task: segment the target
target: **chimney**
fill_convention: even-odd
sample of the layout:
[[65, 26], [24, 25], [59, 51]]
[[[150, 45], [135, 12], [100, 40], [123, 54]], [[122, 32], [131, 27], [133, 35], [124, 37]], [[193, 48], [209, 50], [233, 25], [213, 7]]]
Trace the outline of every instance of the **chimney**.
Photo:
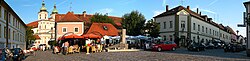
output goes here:
[[166, 5], [166, 13], [168, 10], [168, 5]]
[[199, 14], [201, 15], [201, 11]]
[[83, 16], [86, 17], [86, 11], [83, 11]]
[[190, 10], [190, 6], [187, 6], [187, 9]]
[[199, 13], [199, 9], [197, 7], [197, 15]]
[[205, 16], [205, 20], [206, 22], [208, 18], [206, 17], [208, 16]]

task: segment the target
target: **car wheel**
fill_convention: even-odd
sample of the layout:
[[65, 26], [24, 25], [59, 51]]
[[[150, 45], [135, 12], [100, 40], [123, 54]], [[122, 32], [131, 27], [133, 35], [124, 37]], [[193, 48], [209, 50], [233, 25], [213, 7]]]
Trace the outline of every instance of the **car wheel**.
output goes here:
[[172, 51], [175, 51], [177, 49], [174, 47], [173, 46]]
[[159, 47], [158, 49], [157, 47], [157, 51], [161, 52], [159, 51], [163, 50]]

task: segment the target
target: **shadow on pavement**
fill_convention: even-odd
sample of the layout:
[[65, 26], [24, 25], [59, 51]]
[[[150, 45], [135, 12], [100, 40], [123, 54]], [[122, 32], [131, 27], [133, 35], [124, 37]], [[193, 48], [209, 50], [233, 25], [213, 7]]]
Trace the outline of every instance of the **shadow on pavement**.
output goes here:
[[246, 59], [250, 59], [250, 57], [247, 57], [246, 52], [245, 51], [237, 52], [224, 52], [224, 50], [222, 49], [207, 49], [204, 51], [197, 52], [195, 51], [189, 51], [185, 48], [180, 48], [175, 51], [164, 51], [164, 53], [171, 53], [184, 54], [195, 55], [210, 56], [216, 57], [227, 58], [231, 58]]

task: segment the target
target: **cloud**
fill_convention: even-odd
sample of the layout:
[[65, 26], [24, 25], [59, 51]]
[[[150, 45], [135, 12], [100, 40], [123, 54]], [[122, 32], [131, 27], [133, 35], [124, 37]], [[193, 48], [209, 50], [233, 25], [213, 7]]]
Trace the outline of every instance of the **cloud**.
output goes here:
[[210, 10], [202, 9], [198, 9], [201, 11], [214, 14], [218, 14], [217, 13]]
[[164, 7], [166, 4], [166, 0], [163, 0], [162, 6]]
[[106, 8], [102, 9], [96, 12], [104, 14], [113, 12], [114, 10], [110, 8]]
[[215, 0], [208, 5], [209, 6], [210, 6], [217, 2], [219, 0]]
[[199, 11], [205, 12], [209, 13], [214, 14], [216, 15], [217, 13], [210, 10], [206, 9], [199, 8], [199, 6], [195, 6], [197, 7], [190, 9], [196, 12], [196, 11], [198, 7]]
[[[56, 5], [57, 7], [67, 2], [69, 0], [64, 0], [64, 1], [57, 4]], [[50, 11], [55, 7], [53, 7], [48, 10]]]
[[27, 4], [22, 6], [27, 7], [34, 6], [34, 4], [32, 5]]
[[153, 12], [155, 17], [157, 15], [158, 15], [164, 12], [166, 10], [157, 10]]

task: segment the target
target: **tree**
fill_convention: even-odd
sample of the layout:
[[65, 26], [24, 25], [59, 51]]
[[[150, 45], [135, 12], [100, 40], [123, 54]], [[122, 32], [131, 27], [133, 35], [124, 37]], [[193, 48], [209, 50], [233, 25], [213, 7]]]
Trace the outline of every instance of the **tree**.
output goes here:
[[122, 16], [123, 20], [122, 18], [122, 27], [126, 29], [127, 29], [127, 34], [130, 35], [134, 36], [141, 35], [143, 30], [141, 29], [143, 29], [143, 25], [144, 25], [146, 19], [145, 19], [144, 15], [140, 13], [137, 11], [133, 11], [130, 13], [128, 13]]
[[26, 38], [27, 36], [26, 45], [26, 49], [35, 39], [35, 38], [33, 34], [34, 34], [33, 30], [30, 30], [33, 28], [28, 26], [26, 29]]
[[144, 29], [149, 31], [146, 33], [150, 34], [151, 37], [158, 37], [160, 33], [159, 34], [160, 26], [160, 25], [153, 20], [152, 18], [151, 20], [147, 21], [146, 26], [145, 25]]
[[110, 23], [114, 25], [116, 24], [114, 22], [113, 19], [109, 18], [108, 15], [105, 14], [105, 15], [99, 13], [95, 13], [93, 17], [90, 18], [91, 22], [94, 23], [92, 22], [103, 23]]

